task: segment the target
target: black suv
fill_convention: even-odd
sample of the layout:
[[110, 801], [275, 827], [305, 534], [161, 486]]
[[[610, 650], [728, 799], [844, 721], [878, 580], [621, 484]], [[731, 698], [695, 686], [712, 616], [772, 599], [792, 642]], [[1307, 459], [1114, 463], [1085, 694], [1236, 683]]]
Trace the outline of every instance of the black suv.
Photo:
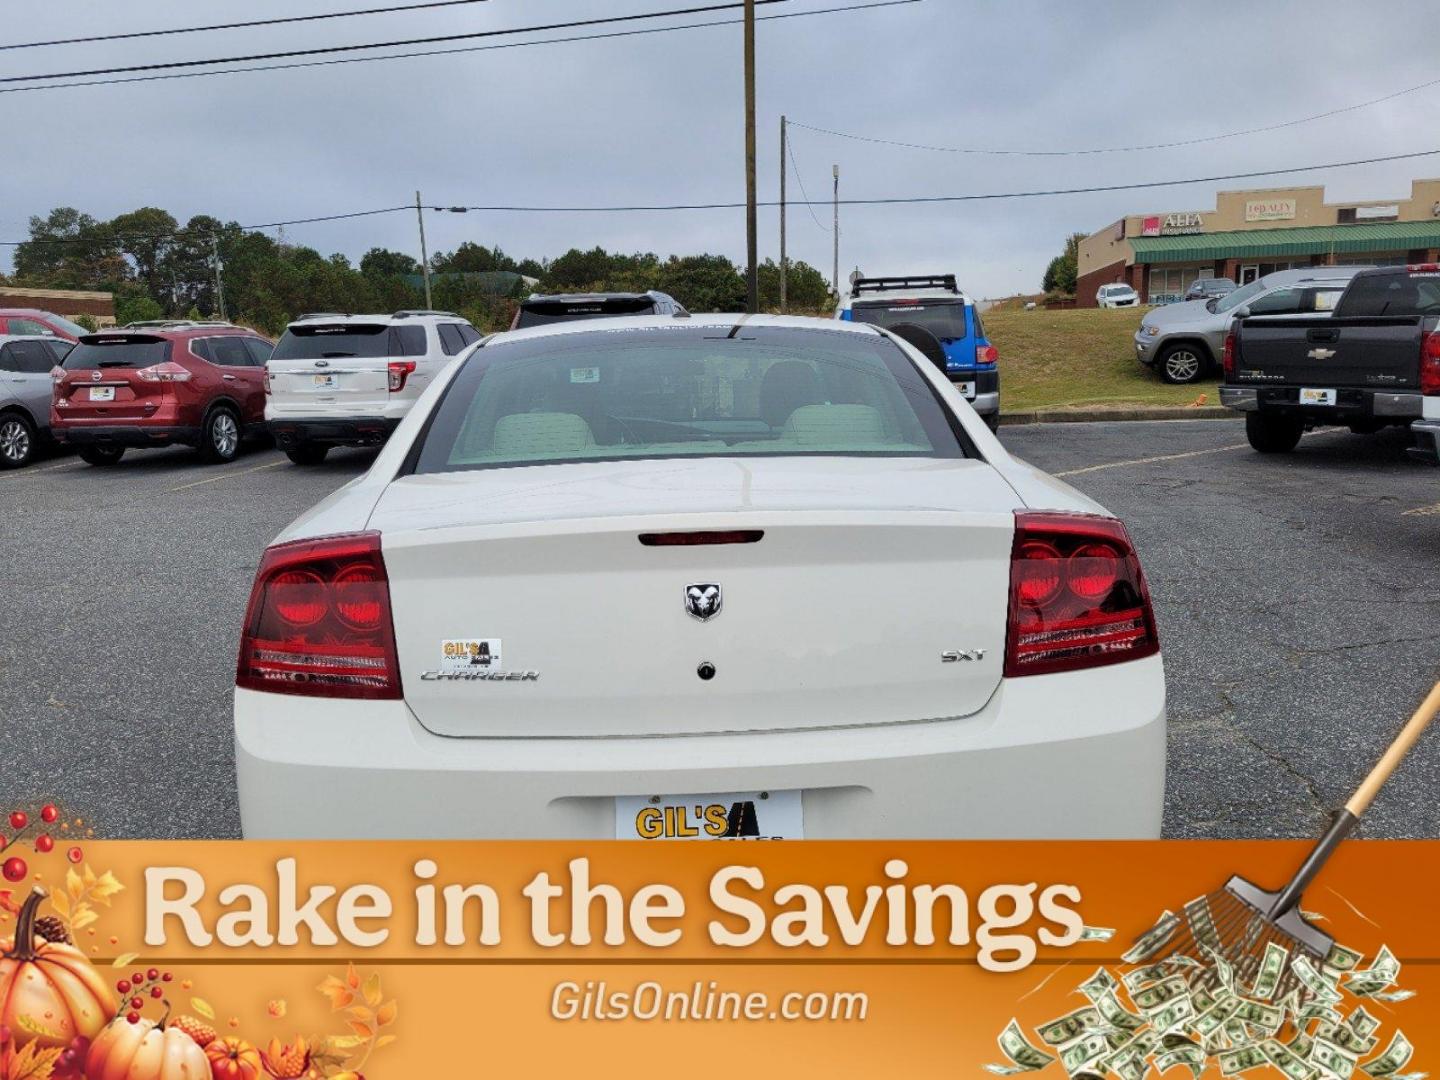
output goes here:
[[562, 321], [637, 315], [667, 315], [685, 317], [690, 313], [669, 295], [652, 290], [643, 293], [625, 292], [554, 294], [533, 294], [521, 303], [510, 329], [520, 329]]

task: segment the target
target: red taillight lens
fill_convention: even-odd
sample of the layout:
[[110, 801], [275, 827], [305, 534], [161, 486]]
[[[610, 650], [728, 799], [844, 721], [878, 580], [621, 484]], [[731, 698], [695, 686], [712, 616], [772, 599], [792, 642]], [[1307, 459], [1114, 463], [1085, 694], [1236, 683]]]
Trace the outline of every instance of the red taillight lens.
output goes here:
[[266, 395], [272, 394], [271, 375], [267, 365], [263, 370], [262, 376], [263, 390]]
[[392, 394], [403, 389], [409, 375], [416, 370], [416, 361], [390, 361], [388, 364], [389, 390]]
[[185, 382], [191, 379], [191, 372], [182, 366], [173, 362], [168, 361], [135, 371], [136, 376], [143, 381], [161, 383]]
[[1153, 655], [1160, 651], [1152, 608], [1141, 569], [1124, 526], [1117, 520], [1090, 515], [1018, 512], [1012, 556], [1005, 677], [1058, 672], [1100, 666]]
[[53, 383], [59, 383], [64, 380], [66, 373], [64, 369], [60, 366], [56, 366], [51, 369], [50, 375]]
[[1235, 377], [1236, 369], [1236, 336], [1234, 331], [1228, 331], [1224, 340], [1222, 359], [1222, 369], [1226, 381], [1230, 381]]
[[377, 532], [369, 532], [275, 545], [266, 551], [253, 587], [243, 632], [236, 680], [237, 686], [270, 692], [342, 698], [399, 699], [402, 695], [386, 572]]
[[1440, 332], [1432, 332], [1423, 338], [1420, 377], [1421, 394], [1428, 396], [1440, 396]]
[[983, 345], [977, 346], [975, 352], [975, 359], [977, 364], [994, 364], [998, 362], [999, 356], [998, 350], [994, 345]]

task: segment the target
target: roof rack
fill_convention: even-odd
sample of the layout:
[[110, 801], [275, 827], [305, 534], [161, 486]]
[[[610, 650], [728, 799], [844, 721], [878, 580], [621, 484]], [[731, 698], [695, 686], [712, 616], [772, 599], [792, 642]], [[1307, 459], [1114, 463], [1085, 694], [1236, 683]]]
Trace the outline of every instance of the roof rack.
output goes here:
[[926, 275], [883, 277], [859, 277], [852, 283], [851, 296], [857, 296], [864, 292], [879, 292], [902, 289], [938, 288], [947, 290], [959, 296], [960, 292], [954, 273], [943, 275]]
[[314, 319], [331, 318], [346, 318], [350, 317], [351, 313], [345, 312], [311, 312], [307, 313], [303, 313], [294, 319], [295, 322]]
[[130, 322], [119, 328], [127, 330], [136, 329], [181, 329], [201, 327], [229, 327], [235, 325], [227, 321], [218, 320], [163, 319], [156, 320], [142, 320]]
[[393, 313], [392, 318], [403, 318], [421, 316], [428, 316], [459, 317], [455, 312], [441, 310], [423, 309], [403, 309]]

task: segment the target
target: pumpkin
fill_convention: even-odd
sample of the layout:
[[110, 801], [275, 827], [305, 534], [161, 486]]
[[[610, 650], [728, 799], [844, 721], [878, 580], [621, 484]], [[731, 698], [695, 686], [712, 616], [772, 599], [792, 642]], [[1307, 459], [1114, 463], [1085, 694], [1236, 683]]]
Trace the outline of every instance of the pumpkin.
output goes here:
[[91, 1045], [85, 1067], [86, 1080], [211, 1080], [211, 1067], [205, 1051], [180, 1028], [144, 1019], [132, 1024], [122, 1016], [114, 1020], [103, 1030]]
[[79, 949], [67, 944], [48, 941], [35, 934], [36, 912], [46, 893], [37, 886], [25, 902], [17, 920], [15, 939], [0, 945], [0, 1027], [9, 1028], [17, 1048], [33, 1040], [43, 1048], [68, 1046], [76, 1037], [95, 1039], [117, 1008], [110, 989]]
[[239, 1038], [231, 1036], [212, 1040], [205, 1048], [214, 1080], [262, 1080], [265, 1075], [261, 1070], [261, 1055], [253, 1045]]

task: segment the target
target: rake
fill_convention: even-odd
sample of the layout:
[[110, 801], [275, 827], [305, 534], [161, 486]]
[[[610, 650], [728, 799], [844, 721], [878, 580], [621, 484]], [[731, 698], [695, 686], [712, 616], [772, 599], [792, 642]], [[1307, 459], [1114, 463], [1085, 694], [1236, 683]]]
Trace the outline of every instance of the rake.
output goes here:
[[1128, 956], [1152, 963], [1183, 956], [1201, 963], [1190, 983], [1212, 989], [1221, 983], [1216, 956], [1231, 967], [1236, 985], [1254, 986], [1269, 943], [1288, 950], [1286, 963], [1267, 999], [1279, 1002], [1298, 987], [1303, 998], [1308, 992], [1291, 966], [1297, 956], [1307, 956], [1318, 972], [1335, 944], [1334, 938], [1307, 921], [1298, 907], [1303, 893], [1344, 839], [1351, 833], [1366, 810], [1440, 709], [1440, 683], [1436, 684], [1286, 885], [1278, 891], [1268, 891], [1236, 874], [1221, 890], [1187, 904], [1181, 914], [1169, 916], [1141, 938]]

